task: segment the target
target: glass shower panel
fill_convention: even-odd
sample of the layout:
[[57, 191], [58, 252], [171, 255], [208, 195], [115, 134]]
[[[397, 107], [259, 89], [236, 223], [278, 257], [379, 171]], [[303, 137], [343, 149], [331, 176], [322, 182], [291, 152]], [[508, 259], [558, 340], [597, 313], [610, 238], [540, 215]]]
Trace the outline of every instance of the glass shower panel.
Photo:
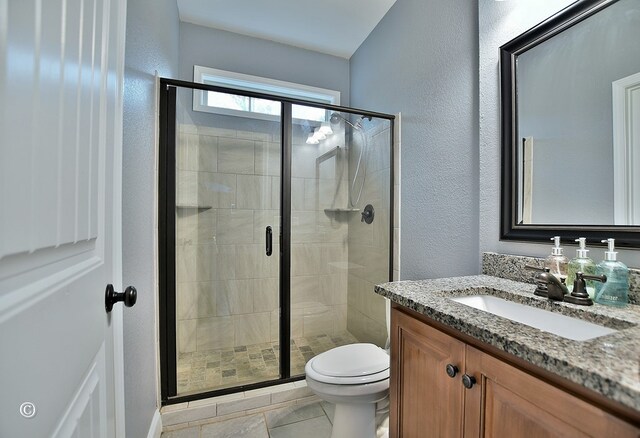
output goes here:
[[[316, 108], [293, 105], [291, 208], [291, 376], [304, 374], [304, 366], [310, 358], [334, 347], [356, 342], [373, 342], [384, 347], [386, 337], [384, 300], [373, 293], [373, 284], [389, 280], [390, 170], [391, 137], [390, 122], [385, 119], [364, 118], [357, 114], [324, 111], [324, 117], [318, 117]], [[376, 213], [372, 224], [361, 222], [361, 213], [367, 204], [372, 204]], [[296, 118], [296, 114], [309, 114], [305, 119]]]
[[[185, 88], [178, 88], [176, 117], [176, 261], [177, 395], [214, 390], [280, 378], [279, 357], [279, 253], [281, 136], [279, 115], [257, 117], [248, 111], [234, 116], [212, 112], [193, 111], [192, 100], [202, 92]], [[224, 93], [214, 93], [221, 102], [242, 102], [245, 97]], [[271, 227], [272, 255], [267, 255], [267, 227]], [[263, 100], [264, 107], [280, 109], [280, 102]]]
[[[348, 279], [348, 306], [347, 329], [360, 342], [369, 342], [384, 348], [388, 337], [385, 299], [373, 292], [374, 285], [390, 281], [391, 251], [391, 216], [393, 211], [391, 202], [392, 184], [391, 174], [392, 140], [391, 122], [387, 119], [360, 117], [352, 114], [351, 120], [357, 127], [351, 129], [348, 137], [349, 149], [349, 206], [357, 208], [358, 212], [348, 217], [348, 240], [349, 256]], [[369, 205], [373, 210], [373, 220], [369, 223], [366, 215]]]

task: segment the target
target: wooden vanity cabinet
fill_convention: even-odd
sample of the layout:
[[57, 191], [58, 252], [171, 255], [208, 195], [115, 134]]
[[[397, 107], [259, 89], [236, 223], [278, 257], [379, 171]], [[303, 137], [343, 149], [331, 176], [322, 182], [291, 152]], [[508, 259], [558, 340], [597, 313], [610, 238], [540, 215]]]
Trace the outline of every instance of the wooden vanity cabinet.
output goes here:
[[391, 437], [404, 438], [421, 437], [577, 437], [581, 436], [604, 437], [640, 437], [639, 428], [564, 390], [457, 339], [394, 307], [391, 320], [391, 362], [390, 399], [391, 404], [390, 427]]

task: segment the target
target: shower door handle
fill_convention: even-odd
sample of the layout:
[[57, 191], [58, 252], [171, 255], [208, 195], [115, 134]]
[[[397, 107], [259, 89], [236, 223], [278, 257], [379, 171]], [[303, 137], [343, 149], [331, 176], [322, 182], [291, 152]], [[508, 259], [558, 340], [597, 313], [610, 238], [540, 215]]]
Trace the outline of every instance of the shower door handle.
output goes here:
[[266, 230], [266, 255], [271, 257], [272, 253], [272, 227], [267, 225]]

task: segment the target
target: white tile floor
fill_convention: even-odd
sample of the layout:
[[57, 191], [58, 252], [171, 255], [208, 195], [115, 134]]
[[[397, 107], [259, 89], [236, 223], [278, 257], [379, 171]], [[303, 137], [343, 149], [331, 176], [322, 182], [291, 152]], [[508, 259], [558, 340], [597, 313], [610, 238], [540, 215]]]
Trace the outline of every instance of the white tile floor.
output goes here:
[[[333, 405], [327, 402], [315, 403], [306, 405], [294, 405], [224, 421], [162, 433], [162, 438], [290, 438], [308, 437], [319, 438], [329, 438], [331, 434], [333, 411]], [[378, 417], [378, 437], [384, 437], [388, 430], [388, 415]]]

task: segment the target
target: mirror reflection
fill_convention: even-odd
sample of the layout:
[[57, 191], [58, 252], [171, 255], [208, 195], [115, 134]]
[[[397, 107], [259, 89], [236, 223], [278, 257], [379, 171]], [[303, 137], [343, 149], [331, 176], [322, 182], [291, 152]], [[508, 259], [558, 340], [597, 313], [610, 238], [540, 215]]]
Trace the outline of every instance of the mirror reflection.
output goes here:
[[517, 198], [517, 224], [640, 225], [640, 2], [636, 0], [619, 0], [588, 18], [520, 54], [516, 62], [517, 92], [516, 150]]

